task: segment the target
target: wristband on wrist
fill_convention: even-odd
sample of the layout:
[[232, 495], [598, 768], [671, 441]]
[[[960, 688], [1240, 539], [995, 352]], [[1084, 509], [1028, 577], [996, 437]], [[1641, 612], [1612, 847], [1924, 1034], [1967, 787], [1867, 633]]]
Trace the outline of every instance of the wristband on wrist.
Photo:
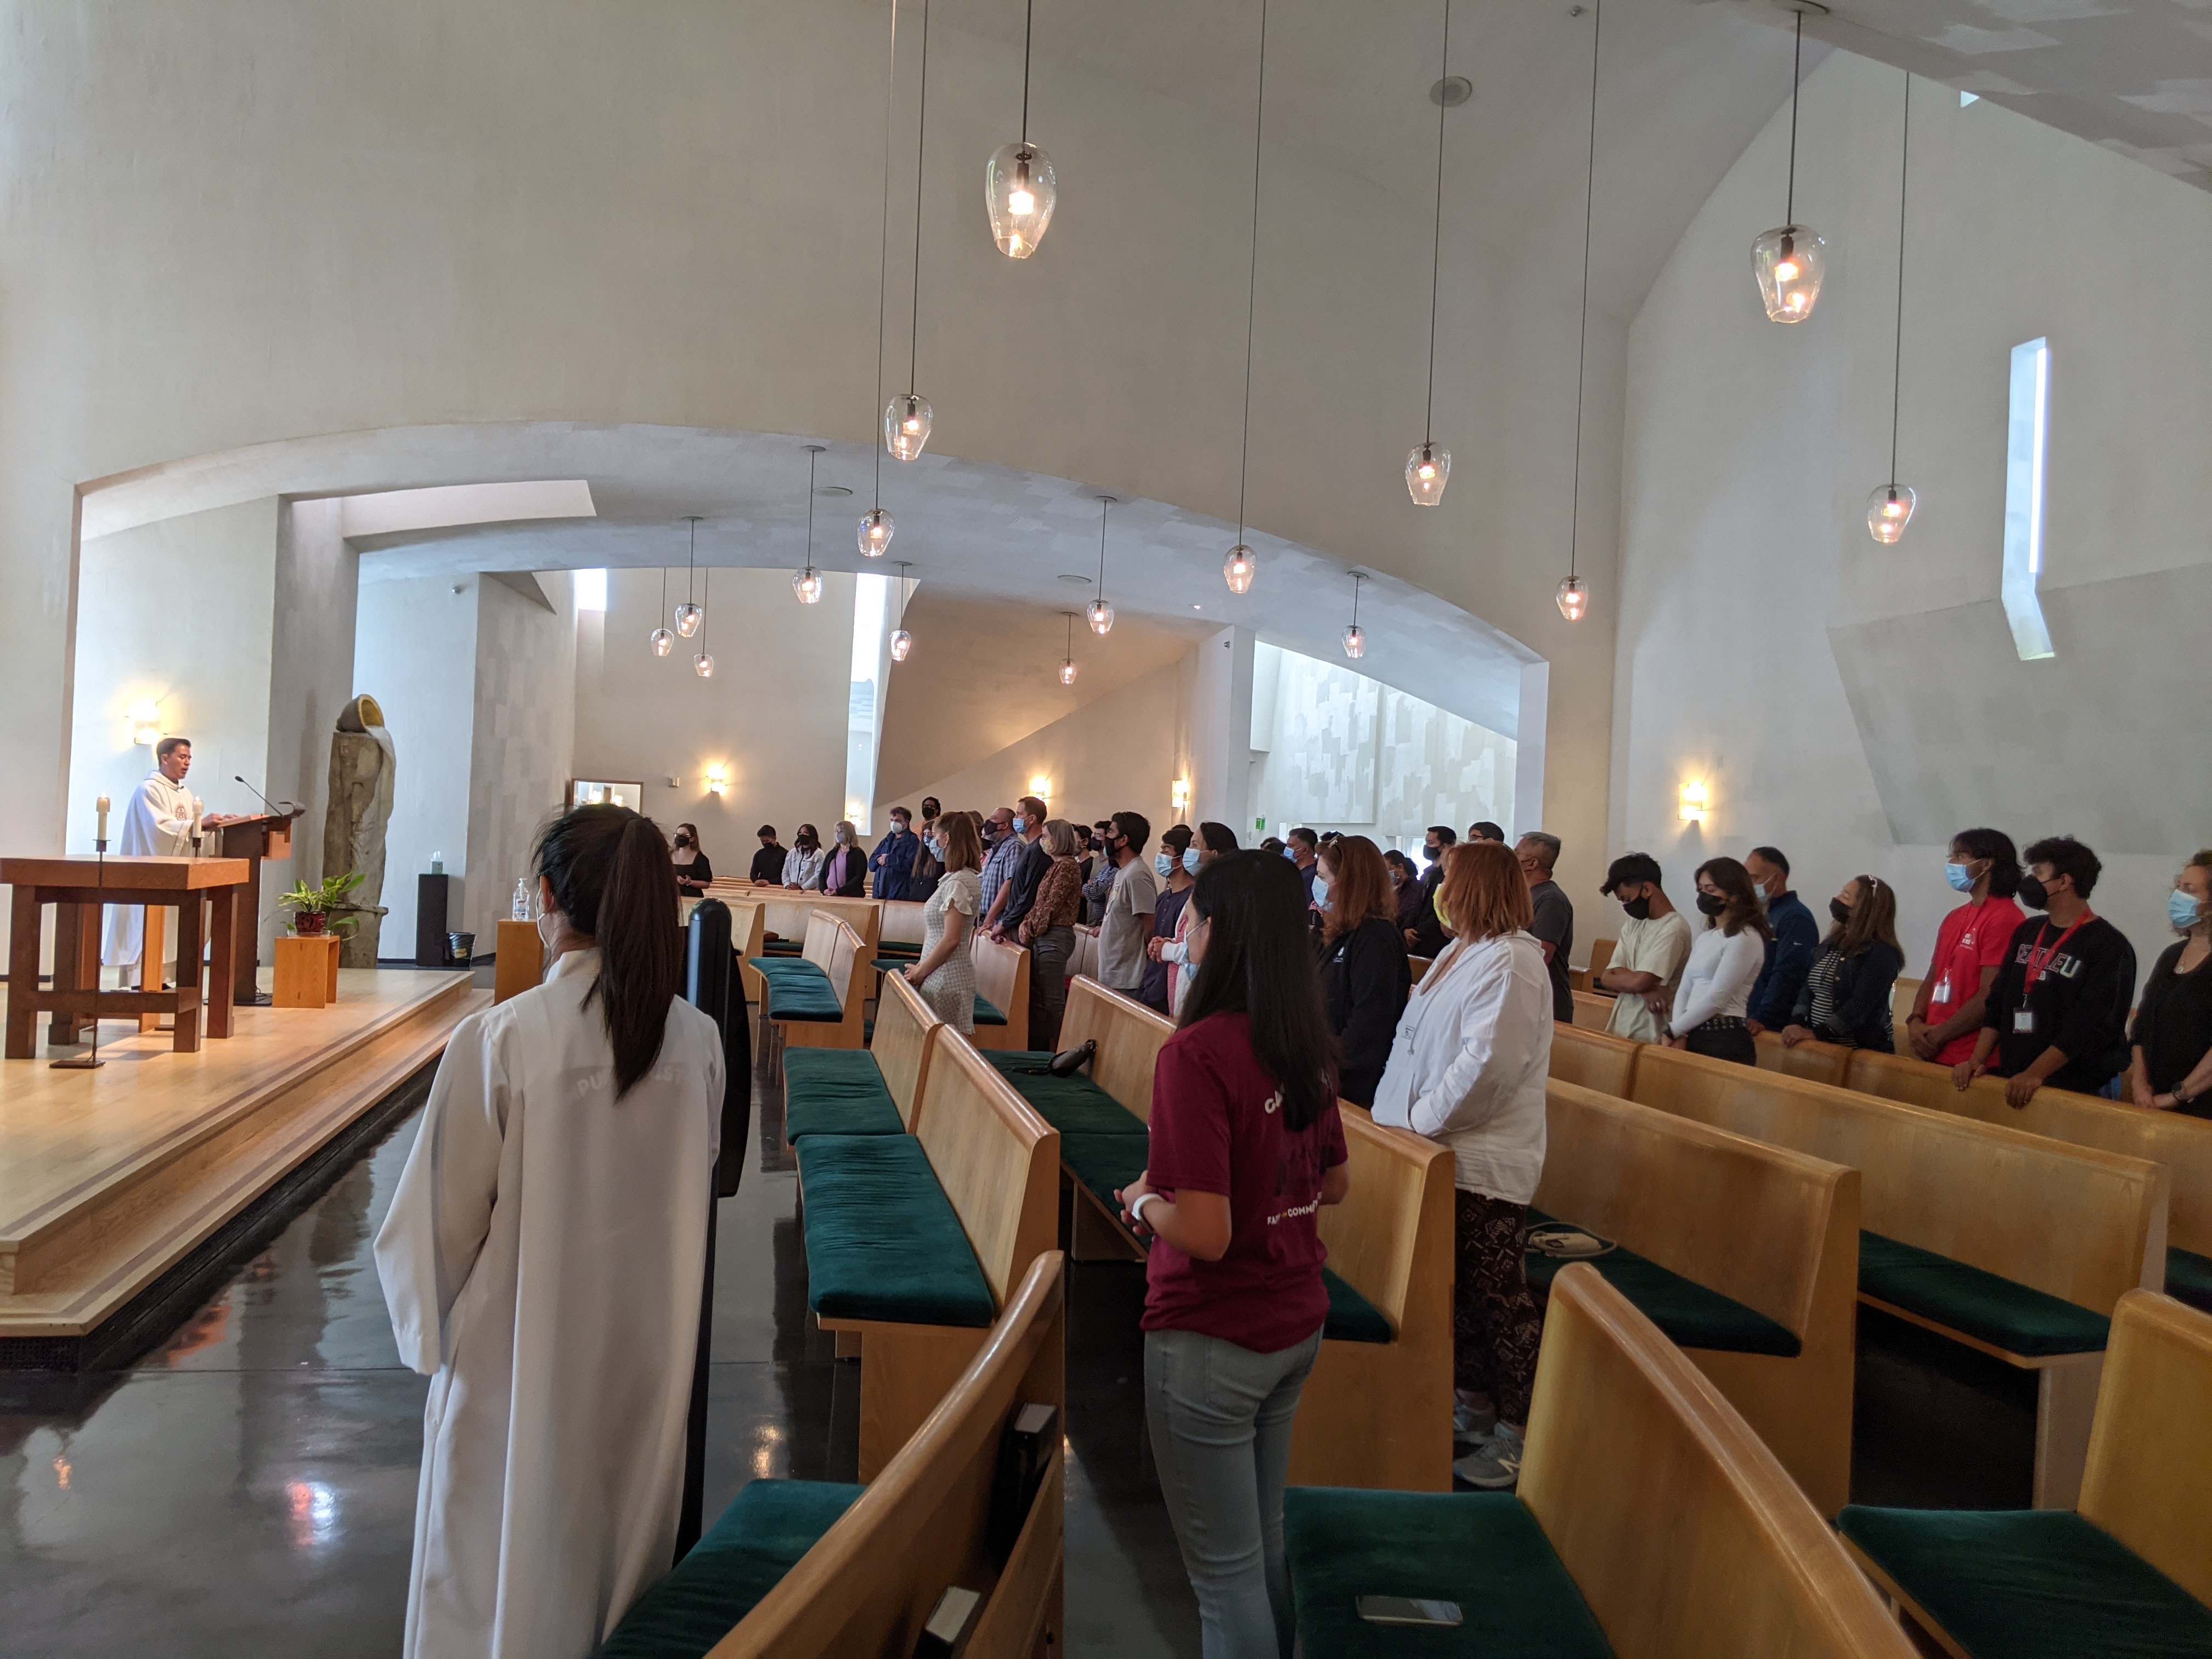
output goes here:
[[1161, 1195], [1156, 1192], [1147, 1192], [1138, 1198], [1129, 1209], [1133, 1220], [1142, 1223], [1144, 1219], [1143, 1207], [1147, 1202], [1161, 1201]]

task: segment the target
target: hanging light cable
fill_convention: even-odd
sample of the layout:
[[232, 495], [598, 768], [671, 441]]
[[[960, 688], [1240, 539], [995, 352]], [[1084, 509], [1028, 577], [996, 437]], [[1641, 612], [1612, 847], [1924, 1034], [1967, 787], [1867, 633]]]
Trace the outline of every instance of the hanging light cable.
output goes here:
[[1103, 636], [1111, 631], [1115, 616], [1115, 608], [1104, 598], [1108, 509], [1116, 498], [1102, 493], [1097, 498], [1101, 505], [1101, 544], [1097, 592], [1097, 595], [1086, 608], [1085, 614], [1086, 621], [1093, 632]]
[[685, 515], [690, 530], [689, 553], [687, 565], [687, 598], [684, 604], [676, 608], [674, 614], [678, 633], [688, 640], [697, 634], [703, 621], [703, 608], [692, 601], [696, 573], [696, 528], [701, 515]]
[[1594, 205], [1595, 153], [1598, 106], [1599, 50], [1601, 36], [1602, 0], [1593, 0], [1592, 65], [1589, 143], [1586, 177], [1585, 236], [1583, 264], [1580, 330], [1578, 337], [1577, 414], [1571, 518], [1570, 574], [1559, 586], [1554, 599], [1567, 623], [1577, 623], [1587, 613], [1589, 589], [1577, 573], [1579, 507], [1579, 469], [1582, 452], [1586, 377], [1587, 338]]
[[1000, 252], [1017, 260], [1030, 258], [1048, 227], [1056, 201], [1056, 178], [1049, 158], [1027, 138], [1034, 0], [1025, 4], [1021, 136], [1018, 142], [1001, 146], [987, 162], [986, 197], [994, 239]]
[[1907, 70], [1900, 152], [1900, 192], [1896, 325], [1893, 362], [1892, 441], [1887, 484], [1875, 488], [1869, 498], [1867, 518], [1869, 532], [1878, 544], [1893, 546], [1901, 539], [1917, 505], [1915, 490], [1897, 483], [1897, 459], [1901, 388], [1902, 321], [1909, 172], [1910, 113], [1912, 77]]
[[[715, 663], [713, 655], [706, 651], [703, 630], [703, 608], [697, 653], [694, 659], [695, 672], [700, 678], [711, 678], [714, 673]], [[702, 588], [702, 598], [711, 594], [711, 566], [707, 573]]]
[[1795, 221], [1794, 192], [1801, 80], [1803, 20], [1808, 11], [1825, 15], [1828, 9], [1814, 0], [1776, 0], [1776, 3], [1796, 13], [1788, 185], [1784, 224], [1757, 237], [1752, 252], [1754, 273], [1769, 320], [1784, 324], [1801, 323], [1813, 313], [1825, 275], [1825, 242], [1816, 231]]
[[1450, 0], [1444, 0], [1443, 37], [1439, 83], [1434, 225], [1432, 231], [1431, 301], [1429, 325], [1427, 392], [1424, 440], [1410, 452], [1405, 468], [1406, 483], [1415, 505], [1431, 507], [1439, 505], [1449, 478], [1452, 458], [1449, 450], [1433, 441], [1433, 412], [1440, 264], [1443, 171], [1445, 150], [1445, 116], [1450, 104], [1443, 89], [1448, 85]]
[[912, 635], [903, 625], [904, 613], [911, 599], [910, 581], [907, 575], [911, 562], [896, 562], [900, 571], [901, 599], [899, 615], [901, 625], [890, 635], [889, 643], [890, 653], [894, 662], [902, 663], [908, 659], [913, 643]]
[[1242, 595], [1249, 591], [1256, 575], [1256, 554], [1245, 542], [1254, 329], [1256, 293], [1257, 230], [1259, 222], [1261, 146], [1264, 116], [1265, 59], [1268, 11], [1267, 0], [1261, 0], [1257, 63], [1250, 254], [1248, 278], [1248, 310], [1237, 541], [1224, 557], [1223, 574], [1231, 592]]
[[[665, 624], [653, 629], [649, 637], [649, 645], [654, 657], [664, 659], [670, 655], [675, 635]], [[663, 566], [661, 572], [659, 609], [656, 612], [656, 617], [666, 614], [667, 568]]]
[[884, 412], [884, 437], [887, 448], [896, 459], [909, 462], [921, 455], [930, 436], [934, 416], [930, 404], [915, 389], [918, 352], [919, 284], [921, 264], [927, 105], [927, 80], [930, 0], [922, 0], [919, 74], [916, 182], [908, 390], [891, 399]]
[[823, 586], [822, 576], [811, 564], [811, 536], [814, 512], [816, 469], [818, 455], [824, 450], [822, 445], [811, 444], [805, 446], [809, 456], [805, 551], [806, 562], [803, 572], [793, 574], [793, 586], [797, 599], [804, 605], [812, 605], [821, 599]]
[[[877, 406], [882, 405], [888, 274], [889, 198], [893, 149], [892, 115], [896, 81], [898, 0], [890, 0], [890, 26], [884, 102], [885, 123], [881, 199], [878, 335], [875, 394]], [[881, 503], [881, 462], [884, 453], [879, 448], [874, 456], [872, 506], [860, 519], [858, 532], [858, 550], [865, 557], [879, 558], [886, 553], [895, 532], [893, 516]]]
[[1356, 660], [1363, 658], [1364, 652], [1364, 635], [1358, 623], [1360, 587], [1364, 579], [1364, 573], [1355, 571], [1352, 574], [1355, 586], [1352, 623], [1342, 632], [1340, 637], [1346, 657]]
[[1070, 611], [1063, 613], [1066, 619], [1067, 626], [1066, 653], [1058, 672], [1059, 681], [1064, 686], [1072, 686], [1077, 678], [1077, 668], [1073, 655], [1073, 627], [1078, 613]]

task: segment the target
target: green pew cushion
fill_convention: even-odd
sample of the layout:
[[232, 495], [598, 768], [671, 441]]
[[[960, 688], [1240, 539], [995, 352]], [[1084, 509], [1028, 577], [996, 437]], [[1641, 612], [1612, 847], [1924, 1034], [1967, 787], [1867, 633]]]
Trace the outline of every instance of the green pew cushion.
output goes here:
[[921, 943], [918, 941], [885, 939], [880, 941], [878, 947], [882, 954], [890, 957], [902, 957], [909, 960], [918, 960], [922, 951]]
[[2212, 1611], [2112, 1536], [2071, 1511], [1952, 1511], [1883, 1509], [1853, 1505], [1839, 1512], [1838, 1528], [1874, 1561], [1967, 1652], [2013, 1659], [2135, 1659], [2212, 1654]]
[[840, 1022], [844, 1015], [827, 975], [816, 964], [807, 962], [762, 957], [750, 959], [751, 966], [762, 972], [767, 987], [765, 1012], [769, 1018], [831, 1023]]
[[[1393, 1656], [1478, 1655], [1483, 1659], [1611, 1659], [1612, 1650], [1585, 1601], [1534, 1518], [1516, 1497], [1502, 1493], [1434, 1494], [1294, 1486], [1285, 1492], [1284, 1533], [1298, 1633], [1306, 1659], [1393, 1659]], [[1382, 1626], [1359, 1619], [1355, 1604], [1362, 1595], [1453, 1601], [1463, 1610], [1464, 1624], [1449, 1630]]]
[[2170, 1245], [2166, 1257], [2166, 1290], [2167, 1294], [2202, 1310], [2212, 1311], [2212, 1258]]
[[763, 951], [768, 955], [778, 957], [799, 957], [804, 950], [803, 940], [773, 938], [763, 941]]
[[1327, 1340], [1388, 1345], [1395, 1335], [1387, 1316], [1347, 1282], [1325, 1267], [1322, 1276], [1328, 1299], [1328, 1310], [1322, 1333]]
[[[1588, 1262], [1680, 1347], [1796, 1358], [1802, 1352], [1802, 1340], [1784, 1326], [1743, 1304], [1674, 1273], [1622, 1247]], [[1527, 1277], [1531, 1286], [1544, 1295], [1565, 1261], [1532, 1251], [1526, 1255]], [[1531, 1207], [1528, 1214], [1531, 1224], [1554, 1220]]]
[[1006, 1015], [990, 1001], [978, 994], [974, 1000], [974, 1022], [980, 1025], [1004, 1026], [1008, 1023]]
[[787, 1051], [785, 1060], [786, 1134], [793, 1140], [813, 1133], [897, 1134], [906, 1127], [872, 1055], [864, 1049], [798, 1048]]
[[2039, 1356], [2102, 1351], [2108, 1344], [2110, 1318], [1998, 1275], [1870, 1231], [1862, 1231], [1858, 1289], [1869, 1296], [2017, 1355]]
[[591, 1659], [696, 1659], [708, 1651], [773, 1589], [866, 1489], [861, 1485], [757, 1479], [749, 1483], [681, 1562], [635, 1601]]
[[969, 1327], [988, 1327], [997, 1313], [989, 1286], [957, 1215], [918, 1140], [905, 1134], [812, 1134], [799, 1145], [809, 1308], [822, 1318]]
[[1147, 1133], [1144, 1121], [1087, 1075], [1055, 1078], [1043, 1073], [1053, 1056], [1050, 1051], [994, 1050], [983, 1054], [1034, 1109], [1064, 1136], [1134, 1134], [1142, 1137]]

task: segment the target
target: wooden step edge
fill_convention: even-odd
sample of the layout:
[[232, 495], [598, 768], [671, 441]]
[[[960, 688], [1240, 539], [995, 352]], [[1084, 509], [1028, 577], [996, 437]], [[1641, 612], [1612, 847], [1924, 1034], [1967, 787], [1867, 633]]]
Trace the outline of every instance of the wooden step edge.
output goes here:
[[221, 1099], [154, 1141], [144, 1143], [25, 1213], [0, 1223], [0, 1284], [6, 1283], [4, 1263], [23, 1249], [33, 1248], [40, 1235], [55, 1225], [68, 1225], [95, 1192], [103, 1194], [122, 1192], [264, 1107], [339, 1061], [356, 1057], [366, 1045], [427, 1022], [440, 1023], [448, 1006], [459, 1000], [471, 1005], [452, 1014], [446, 1030], [474, 1010], [473, 996], [481, 996], [488, 1006], [489, 992], [472, 993], [468, 981], [457, 976], [458, 985], [398, 1007], [330, 1047], [264, 1078], [241, 1085], [236, 1093]]
[[[459, 1019], [491, 1003], [491, 992], [480, 991], [436, 1031], [389, 1030], [361, 1066], [343, 1078], [311, 1077], [262, 1115], [270, 1121], [233, 1123], [237, 1156], [225, 1160], [218, 1181], [193, 1184], [131, 1223], [104, 1231], [83, 1249], [64, 1255], [69, 1239], [57, 1236], [54, 1260], [35, 1267], [33, 1284], [0, 1294], [0, 1336], [84, 1335], [441, 1053]], [[67, 1273], [68, 1285], [43, 1284]], [[86, 1231], [72, 1224], [69, 1235]]]

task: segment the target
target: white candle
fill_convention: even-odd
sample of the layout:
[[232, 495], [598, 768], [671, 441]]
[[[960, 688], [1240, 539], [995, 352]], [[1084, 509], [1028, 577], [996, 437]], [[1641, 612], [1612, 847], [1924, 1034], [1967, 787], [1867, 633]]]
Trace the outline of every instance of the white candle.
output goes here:
[[202, 799], [195, 796], [192, 800], [191, 835], [196, 841], [202, 836], [202, 823], [204, 812], [204, 804]]
[[96, 805], [97, 813], [97, 827], [96, 836], [99, 841], [104, 842], [108, 838], [107, 825], [110, 805], [110, 798], [103, 795], [97, 798]]

